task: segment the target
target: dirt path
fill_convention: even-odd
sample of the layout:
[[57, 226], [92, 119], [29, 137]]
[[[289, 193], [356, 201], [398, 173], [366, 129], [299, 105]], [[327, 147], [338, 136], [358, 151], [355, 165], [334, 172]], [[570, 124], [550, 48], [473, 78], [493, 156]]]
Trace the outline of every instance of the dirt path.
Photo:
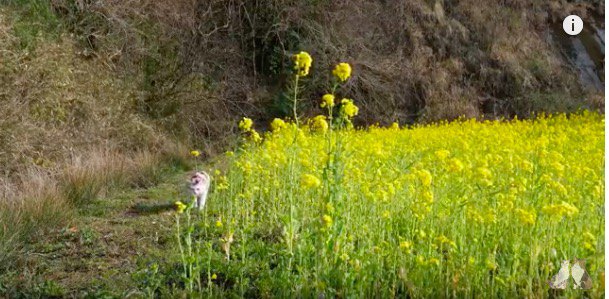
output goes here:
[[31, 242], [17, 273], [5, 273], [5, 286], [0, 285], [0, 292], [12, 296], [38, 297], [81, 297], [89, 295], [97, 297], [106, 295], [122, 297], [141, 294], [137, 292], [140, 282], [136, 271], [146, 269], [149, 264], [170, 258], [173, 253], [170, 249], [173, 241], [174, 218], [172, 210], [174, 201], [180, 198], [180, 181], [184, 175], [176, 174], [168, 178], [167, 182], [148, 189], [131, 190], [106, 198], [100, 199], [80, 209], [74, 221], [69, 226], [50, 232]]

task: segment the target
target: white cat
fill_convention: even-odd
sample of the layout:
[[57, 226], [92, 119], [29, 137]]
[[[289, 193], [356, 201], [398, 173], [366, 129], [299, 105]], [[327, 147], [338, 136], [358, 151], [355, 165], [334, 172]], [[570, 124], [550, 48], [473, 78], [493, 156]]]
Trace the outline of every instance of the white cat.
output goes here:
[[211, 178], [206, 172], [202, 171], [197, 171], [199, 172], [194, 173], [190, 179], [190, 183], [189, 188], [192, 194], [196, 197], [196, 201], [194, 207], [200, 210], [204, 208], [210, 185]]
[[555, 289], [566, 289], [567, 287], [568, 281], [570, 277], [570, 273], [569, 269], [570, 263], [568, 260], [564, 260], [561, 264], [561, 268], [557, 274], [553, 276], [549, 283], [550, 288]]

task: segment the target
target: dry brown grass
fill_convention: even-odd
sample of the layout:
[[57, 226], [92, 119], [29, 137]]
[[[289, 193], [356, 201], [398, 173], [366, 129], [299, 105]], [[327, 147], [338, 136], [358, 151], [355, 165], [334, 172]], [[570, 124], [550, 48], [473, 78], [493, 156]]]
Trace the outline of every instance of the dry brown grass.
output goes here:
[[[152, 71], [155, 87], [147, 90], [147, 104], [156, 114], [163, 110], [164, 125], [175, 127], [175, 120], [188, 120], [188, 135], [203, 139], [222, 139], [233, 132], [235, 120], [243, 114], [264, 122], [274, 117], [286, 116], [286, 103], [278, 93], [287, 89], [286, 81], [290, 66], [289, 54], [303, 49], [311, 52], [315, 60], [312, 76], [306, 80], [307, 90], [303, 96], [306, 114], [317, 114], [317, 100], [329, 87], [326, 82], [328, 71], [337, 61], [348, 61], [355, 66], [355, 76], [341, 92], [354, 98], [362, 109], [360, 123], [432, 121], [463, 116], [472, 117], [527, 116], [537, 111], [562, 111], [587, 104], [576, 99], [584, 96], [573, 72], [566, 68], [554, 46], [548, 43], [546, 32], [551, 21], [565, 12], [586, 9], [587, 3], [577, 6], [564, 1], [455, 1], [321, 1], [287, 0], [267, 2], [253, 1], [180, 1], [170, 3], [150, 0], [100, 2], [87, 8], [102, 15], [109, 23], [110, 32], [99, 36], [111, 40], [110, 36], [130, 36], [133, 47], [120, 49], [127, 61], [134, 61], [163, 59], [165, 71]], [[132, 22], [146, 20], [155, 24], [158, 33], [153, 37], [157, 42], [178, 41], [172, 45], [176, 57], [159, 50], [148, 52], [136, 33], [124, 34]], [[550, 100], [539, 101], [539, 94], [550, 94]], [[563, 106], [565, 101], [573, 104], [568, 107]], [[85, 6], [79, 13], [88, 13]]]
[[78, 207], [88, 204], [97, 199], [106, 197], [109, 192], [117, 191], [127, 188], [149, 187], [158, 184], [163, 177], [164, 165], [187, 165], [185, 157], [179, 153], [188, 153], [184, 147], [174, 145], [156, 153], [142, 151], [129, 155], [108, 151], [89, 152], [65, 162], [61, 168], [49, 169], [33, 166], [21, 172], [17, 178], [0, 180], [0, 265], [11, 266], [16, 262], [25, 245], [50, 229], [69, 224]]
[[135, 75], [140, 92], [136, 105], [163, 127], [179, 133], [181, 137], [213, 149], [212, 144], [226, 144], [234, 132], [236, 120], [244, 114], [263, 123], [273, 118], [287, 116], [289, 104], [280, 93], [286, 90], [290, 63], [289, 55], [302, 49], [311, 52], [315, 60], [312, 76], [306, 80], [307, 90], [303, 95], [304, 113], [311, 115], [320, 112], [317, 107], [318, 97], [327, 90], [328, 70], [339, 61], [349, 61], [355, 68], [355, 76], [341, 92], [354, 98], [362, 109], [360, 124], [426, 121], [456, 118], [460, 116], [475, 117], [528, 116], [537, 111], [559, 111], [588, 106], [586, 102], [577, 100], [585, 96], [573, 71], [565, 67], [559, 53], [546, 37], [549, 23], [566, 12], [593, 9], [591, 4], [574, 4], [563, 1], [454, 1], [444, 0], [422, 1], [307, 1], [303, 0], [257, 1], [182, 0], [173, 2], [146, 0], [80, 2], [75, 8], [66, 0], [55, 0], [53, 8], [69, 22], [84, 46], [118, 70]]
[[49, 229], [68, 224], [77, 212], [77, 208], [116, 190], [132, 187], [146, 187], [159, 183], [165, 166], [180, 164], [184, 153], [189, 153], [185, 147], [161, 131], [156, 123], [139, 114], [136, 104], [140, 96], [135, 80], [118, 76], [105, 58], [85, 55], [69, 35], [61, 34], [55, 38], [44, 34], [26, 37], [36, 42], [34, 47], [23, 47], [21, 41], [24, 37], [12, 27], [19, 21], [9, 11], [1, 9], [0, 17], [0, 85], [11, 87], [0, 90], [0, 162], [2, 166], [0, 174], [0, 265], [12, 266], [29, 242]]

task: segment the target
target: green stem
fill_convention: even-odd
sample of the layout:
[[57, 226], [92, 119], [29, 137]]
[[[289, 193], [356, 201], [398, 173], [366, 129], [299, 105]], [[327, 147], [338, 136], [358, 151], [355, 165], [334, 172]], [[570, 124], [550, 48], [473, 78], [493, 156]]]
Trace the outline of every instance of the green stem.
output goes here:
[[296, 75], [295, 80], [294, 94], [293, 103], [293, 114], [296, 125], [299, 126], [299, 122], [297, 112], [297, 99], [298, 89], [299, 75]]
[[184, 250], [182, 245], [180, 229], [180, 215], [178, 214], [176, 214], [177, 234], [178, 244], [184, 273], [186, 273], [187, 272], [185, 255], [184, 254]]

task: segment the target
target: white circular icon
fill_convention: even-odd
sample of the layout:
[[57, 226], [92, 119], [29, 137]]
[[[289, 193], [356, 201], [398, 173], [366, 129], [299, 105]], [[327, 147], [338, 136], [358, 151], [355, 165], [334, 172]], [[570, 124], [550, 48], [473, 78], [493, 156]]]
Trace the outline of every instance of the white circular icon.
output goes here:
[[583, 29], [583, 22], [582, 20], [579, 16], [575, 15], [571, 15], [567, 17], [566, 17], [563, 22], [563, 28], [566, 33], [573, 36], [578, 35]]

